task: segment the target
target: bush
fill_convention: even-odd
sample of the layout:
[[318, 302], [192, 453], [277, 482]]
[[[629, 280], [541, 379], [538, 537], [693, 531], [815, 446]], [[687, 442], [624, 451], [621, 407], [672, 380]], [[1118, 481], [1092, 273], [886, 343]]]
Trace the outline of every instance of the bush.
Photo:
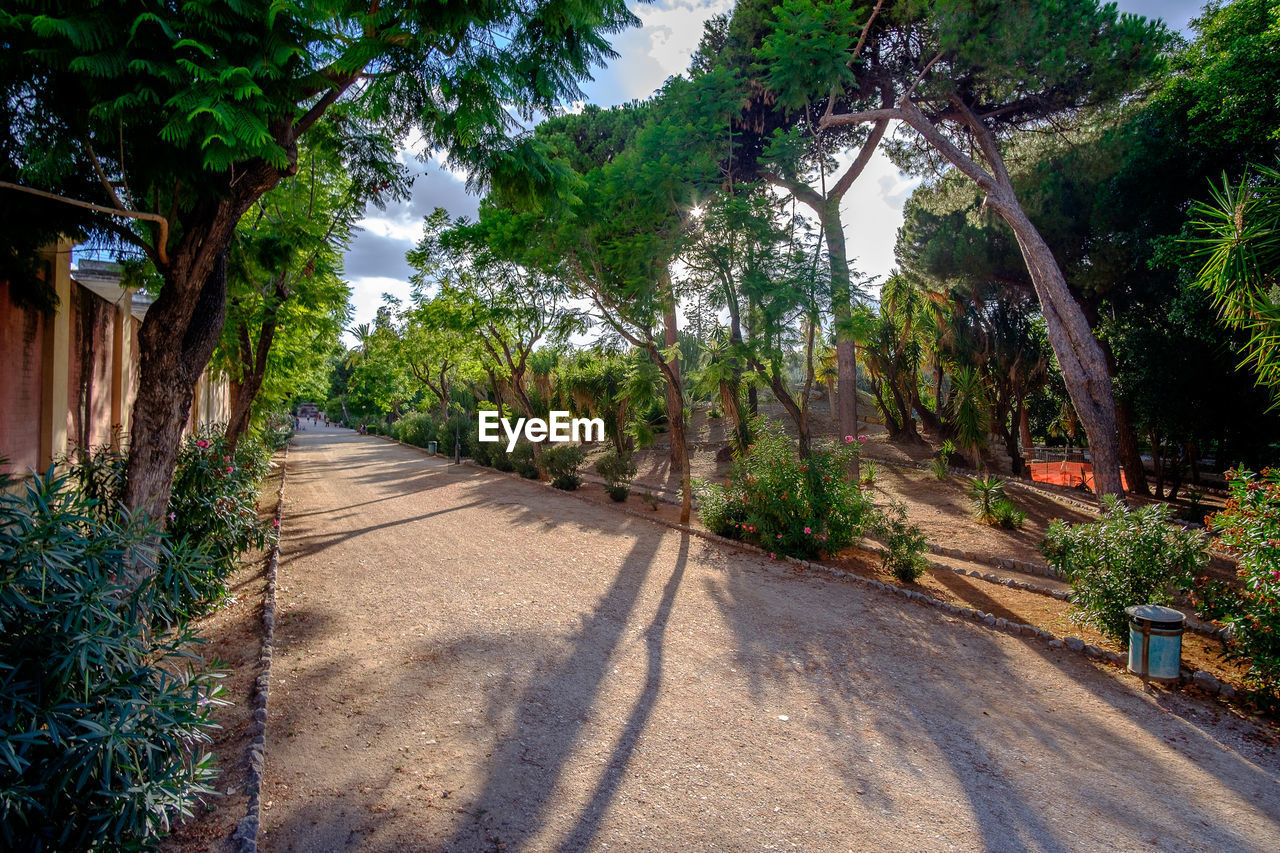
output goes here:
[[1026, 519], [1026, 513], [1018, 508], [1011, 500], [1006, 499], [997, 502], [994, 506], [994, 524], [1004, 529], [1011, 530], [1022, 529]]
[[[176, 552], [199, 552], [207, 556], [208, 570], [182, 574], [180, 612], [186, 619], [201, 612], [225, 595], [225, 583], [244, 551], [265, 547], [268, 529], [258, 518], [257, 503], [258, 485], [269, 469], [269, 455], [264, 445], [248, 435], [241, 438], [234, 453], [229, 453], [222, 429], [211, 425], [185, 437], [180, 450], [168, 508], [167, 531]], [[90, 453], [82, 451], [77, 461], [70, 466], [70, 479], [100, 522], [115, 517], [119, 510], [127, 457], [121, 450], [102, 445]], [[160, 565], [162, 572], [169, 570], [163, 559]]]
[[257, 500], [258, 484], [267, 473], [269, 460], [263, 447], [245, 437], [238, 444], [234, 454], [229, 453], [221, 431], [213, 427], [207, 427], [186, 437], [180, 452], [169, 505], [168, 533], [178, 546], [202, 550], [210, 556], [215, 570], [196, 580], [189, 591], [188, 615], [194, 615], [225, 595], [225, 582], [245, 551], [266, 546], [268, 528], [258, 519]]
[[908, 523], [905, 506], [895, 501], [888, 509], [878, 513], [871, 527], [873, 533], [885, 543], [879, 551], [882, 558], [882, 568], [889, 570], [896, 579], [903, 583], [915, 583], [928, 568], [928, 561], [924, 555], [928, 547], [927, 538], [919, 526]]
[[534, 449], [532, 443], [522, 440], [515, 445], [511, 453], [507, 455], [512, 468], [523, 477], [529, 479], [539, 479], [539, 469], [534, 459]]
[[846, 475], [857, 447], [853, 443], [838, 444], [827, 450], [815, 449], [807, 462], [798, 461], [794, 444], [779, 425], [757, 417], [750, 428], [756, 440], [747, 453], [734, 461], [726, 487], [703, 483], [696, 484], [700, 516], [705, 526], [718, 534], [753, 542], [769, 552], [811, 558], [823, 551], [836, 552], [859, 538], [871, 514], [871, 502]]
[[936, 456], [930, 460], [929, 465], [930, 472], [938, 480], [948, 480], [951, 470], [947, 458], [942, 456]]
[[864, 461], [861, 467], [861, 484], [868, 487], [874, 486], [877, 474], [877, 469], [875, 463], [869, 459]]
[[596, 461], [594, 468], [605, 482], [605, 490], [612, 500], [619, 502], [625, 501], [630, 494], [630, 484], [636, 473], [637, 467], [632, 459], [624, 456], [616, 451], [610, 451]]
[[273, 454], [285, 448], [294, 435], [293, 418], [288, 412], [270, 414], [266, 420], [262, 434], [262, 440], [268, 451]]
[[1173, 510], [1166, 504], [1155, 504], [1131, 510], [1113, 496], [1103, 497], [1104, 515], [1099, 521], [1071, 526], [1058, 519], [1050, 525], [1042, 549], [1050, 564], [1069, 580], [1072, 590], [1071, 598], [1077, 609], [1073, 618], [1092, 626], [1123, 645], [1128, 645], [1128, 619], [1124, 608], [1145, 603], [1171, 604], [1175, 590], [1189, 590], [1196, 570], [1207, 563], [1206, 537], [1202, 532], [1176, 529], [1168, 524]]
[[578, 471], [585, 458], [585, 453], [580, 446], [562, 443], [556, 443], [542, 450], [540, 464], [555, 488], [568, 491], [575, 490], [580, 486], [582, 481]]
[[1228, 501], [1223, 510], [1208, 518], [1209, 527], [1217, 534], [1217, 544], [1238, 560], [1239, 589], [1224, 590], [1215, 603], [1211, 618], [1222, 618], [1234, 633], [1226, 651], [1230, 657], [1250, 661], [1249, 682], [1273, 699], [1280, 698], [1280, 471], [1269, 469], [1257, 475], [1247, 471], [1233, 471], [1228, 474]]
[[[213, 673], [196, 673], [184, 648], [194, 638], [186, 627], [162, 633], [156, 626], [180, 621], [179, 593], [184, 578], [214, 572], [196, 552], [176, 551], [158, 530], [122, 513], [103, 519], [100, 507], [52, 473], [28, 482], [22, 494], [3, 494], [8, 482], [0, 482], [0, 656], [0, 848], [8, 850], [120, 850], [150, 847], [177, 816], [188, 815], [215, 775], [209, 756], [200, 752], [215, 727], [209, 715], [218, 690]], [[124, 580], [131, 575], [147, 577], [134, 590]]]
[[968, 493], [975, 511], [975, 517], [979, 522], [990, 525], [998, 524], [997, 507], [1001, 502], [1007, 502], [1005, 489], [1006, 483], [1003, 479], [993, 476], [972, 478]]
[[412, 445], [425, 448], [430, 441], [437, 440], [438, 425], [432, 416], [424, 412], [411, 412], [404, 417], [395, 424], [395, 436], [399, 441]]

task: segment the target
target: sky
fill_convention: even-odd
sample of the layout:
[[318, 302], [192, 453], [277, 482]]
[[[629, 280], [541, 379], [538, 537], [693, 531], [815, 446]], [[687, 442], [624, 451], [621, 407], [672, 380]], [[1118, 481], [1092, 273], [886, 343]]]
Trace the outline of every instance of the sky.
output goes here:
[[[423, 218], [438, 206], [446, 208], [452, 216], [475, 216], [479, 199], [465, 192], [465, 175], [449, 172], [435, 158], [424, 164], [407, 150], [400, 156], [415, 176], [411, 200], [367, 211], [345, 256], [344, 271], [352, 286], [353, 326], [371, 321], [386, 292], [408, 299], [410, 270], [404, 256], [421, 235]], [[657, 0], [650, 4], [630, 4], [642, 25], [618, 34], [612, 41], [618, 57], [582, 86], [587, 102], [609, 107], [652, 95], [669, 76], [684, 73], [701, 37], [703, 22], [713, 15], [730, 11], [733, 0]], [[898, 171], [883, 154], [876, 154], [847, 196], [841, 210], [850, 257], [858, 272], [883, 279], [893, 268], [893, 248], [905, 201], [919, 181]], [[1150, 17], [1161, 16], [1176, 29], [1189, 36], [1188, 22], [1201, 10], [1203, 0], [1119, 0], [1120, 10]], [[344, 338], [349, 346], [355, 341], [349, 334]]]

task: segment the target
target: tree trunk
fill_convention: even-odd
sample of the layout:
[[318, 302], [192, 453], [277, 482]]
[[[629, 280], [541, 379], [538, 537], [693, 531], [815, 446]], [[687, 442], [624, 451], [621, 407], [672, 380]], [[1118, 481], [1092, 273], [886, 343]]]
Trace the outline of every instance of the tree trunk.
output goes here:
[[168, 504], [183, 430], [190, 414], [196, 383], [206, 367], [220, 336], [226, 313], [227, 252], [235, 229], [245, 211], [285, 175], [296, 172], [297, 147], [291, 141], [285, 146], [291, 163], [285, 170], [259, 162], [239, 171], [222, 197], [193, 211], [183, 221], [183, 234], [163, 273], [164, 283], [139, 332], [140, 370], [130, 429], [130, 451], [122, 500], [127, 509], [142, 510], [163, 523]]
[[1019, 429], [1023, 455], [1031, 458], [1034, 454], [1034, 443], [1031, 434], [1029, 424], [1029, 413], [1024, 401], [1019, 416]]
[[[828, 251], [832, 293], [832, 310], [836, 328], [837, 384], [836, 406], [837, 410], [837, 437], [858, 436], [856, 345], [849, 333], [848, 325], [852, 316], [852, 287], [843, 229], [839, 214], [839, 198], [825, 205], [821, 218], [824, 236]], [[860, 476], [858, 454], [853, 454], [851, 475], [856, 482]]]
[[[678, 341], [678, 321], [674, 296], [672, 292], [669, 273], [664, 271], [659, 284], [664, 294], [663, 332], [665, 348], [672, 353], [672, 357], [666, 363], [674, 379], [674, 383], [668, 383], [667, 396], [668, 420], [672, 425], [678, 420], [682, 422], [684, 409], [681, 388], [681, 372], [679, 358], [673, 353]], [[675, 435], [673, 431], [669, 456], [673, 471], [680, 463], [682, 450], [677, 449]]]
[[[672, 447], [679, 457], [672, 469], [680, 471], [682, 500], [680, 522], [686, 524], [690, 521], [691, 514], [691, 471], [687, 445], [686, 429], [683, 414], [682, 401], [674, 417], [669, 420]], [[651, 342], [646, 344], [651, 358], [660, 368], [666, 381], [668, 406], [670, 411], [672, 399], [683, 400], [680, 376], [670, 363], [663, 358], [661, 352]]]
[[1105, 356], [1079, 304], [1070, 293], [1053, 253], [1020, 205], [992, 132], [970, 113], [964, 121], [992, 171], [987, 172], [940, 131], [907, 96], [898, 104], [903, 118], [937, 150], [986, 193], [986, 205], [998, 213], [1011, 228], [1017, 240], [1041, 307], [1048, 337], [1057, 359], [1072, 403], [1088, 437], [1097, 496], [1110, 494], [1124, 498], [1120, 473], [1115, 402]]
[[225, 433], [228, 448], [233, 451], [249, 425], [253, 405], [264, 381], [270, 352], [278, 322], [279, 306], [289, 297], [284, 275], [277, 279], [275, 290], [275, 300], [269, 304], [263, 320], [256, 349], [250, 347], [247, 326], [240, 327], [242, 379], [231, 384], [230, 416]]
[[140, 366], [138, 389], [132, 412], [130, 450], [122, 499], [125, 507], [146, 511], [154, 520], [165, 518], [183, 432], [190, 414], [197, 381], [210, 360], [225, 319], [227, 257], [224, 249], [209, 260], [208, 269], [198, 263], [191, 273], [202, 277], [195, 289], [187, 282], [167, 278], [158, 299], [149, 309], [139, 334]]
[[1104, 354], [1080, 307], [1070, 293], [1052, 252], [1010, 191], [998, 198], [989, 193], [988, 202], [1008, 223], [1016, 236], [1042, 308], [1048, 337], [1058, 361], [1070, 399], [1088, 438], [1096, 493], [1099, 497], [1110, 494], [1123, 498], [1117, 434], [1116, 407]]
[[245, 375], [241, 381], [230, 383], [230, 415], [224, 435], [229, 450], [234, 451], [241, 437], [247, 429], [249, 425], [253, 402], [261, 386], [263, 378], [260, 374], [250, 373]]

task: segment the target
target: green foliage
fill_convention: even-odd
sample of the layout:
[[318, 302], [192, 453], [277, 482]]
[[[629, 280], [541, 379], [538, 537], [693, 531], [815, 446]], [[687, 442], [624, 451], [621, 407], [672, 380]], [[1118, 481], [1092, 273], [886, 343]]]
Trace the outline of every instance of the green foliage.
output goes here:
[[178, 547], [198, 548], [211, 558], [214, 571], [191, 582], [186, 592], [186, 606], [191, 616], [221, 598], [226, 592], [225, 581], [237, 565], [241, 555], [250, 550], [265, 547], [268, 528], [258, 520], [257, 501], [258, 485], [267, 472], [269, 460], [263, 448], [254, 441], [242, 438], [233, 454], [228, 451], [221, 428], [207, 427], [185, 437], [180, 453], [170, 498], [168, 531]]
[[[131, 850], [152, 846], [177, 817], [189, 815], [216, 775], [210, 757], [199, 750], [211, 741], [210, 707], [219, 692], [214, 673], [196, 673], [187, 647], [194, 637], [179, 621], [185, 611], [183, 578], [207, 576], [218, 571], [197, 552], [175, 548], [158, 530], [123, 514], [110, 514], [53, 472], [28, 482], [20, 495], [5, 491], [10, 483], [0, 482], [0, 833], [0, 846], [7, 850]], [[129, 579], [135, 575], [146, 578], [135, 588]], [[165, 623], [178, 623], [172, 631], [158, 630]]]
[[262, 440], [268, 452], [273, 454], [282, 450], [288, 445], [294, 434], [294, 418], [286, 411], [272, 413], [267, 416], [263, 425]]
[[994, 512], [994, 525], [1007, 530], [1014, 530], [1021, 529], [1025, 523], [1026, 513], [1018, 508], [1011, 500], [1005, 499], [996, 502], [993, 508]]
[[870, 531], [883, 541], [885, 545], [878, 550], [882, 558], [882, 568], [889, 570], [896, 579], [903, 583], [915, 583], [928, 568], [928, 561], [924, 554], [929, 550], [926, 536], [920, 527], [908, 522], [905, 506], [895, 501], [887, 509], [877, 512]]
[[595, 470], [605, 482], [605, 490], [612, 500], [619, 502], [625, 501], [630, 492], [630, 485], [637, 472], [637, 467], [634, 460], [615, 451], [610, 451], [597, 460], [594, 465]]
[[1209, 518], [1209, 526], [1217, 536], [1216, 544], [1237, 559], [1239, 587], [1220, 591], [1214, 612], [1205, 614], [1215, 618], [1223, 618], [1233, 632], [1228, 648], [1229, 657], [1250, 661], [1249, 677], [1255, 686], [1273, 698], [1280, 698], [1280, 470], [1268, 469], [1258, 475], [1242, 470], [1229, 474], [1229, 499], [1224, 509]]
[[395, 436], [399, 441], [416, 446], [425, 448], [430, 441], [438, 441], [438, 426], [435, 419], [429, 414], [424, 412], [411, 412], [397, 422]]
[[568, 491], [575, 490], [580, 486], [582, 481], [578, 471], [585, 458], [585, 453], [580, 446], [564, 443], [553, 443], [541, 451], [539, 463], [555, 488]]
[[1198, 203], [1193, 209], [1195, 229], [1198, 235], [1195, 257], [1204, 259], [1196, 284], [1211, 294], [1213, 305], [1226, 325], [1248, 333], [1248, 345], [1243, 363], [1250, 365], [1280, 404], [1280, 269], [1280, 170], [1256, 166], [1256, 175], [1246, 172], [1234, 185], [1223, 178], [1223, 186], [1213, 188], [1213, 204]]
[[1177, 529], [1169, 524], [1173, 512], [1168, 505], [1158, 503], [1130, 510], [1111, 495], [1103, 498], [1104, 516], [1098, 521], [1074, 526], [1057, 519], [1049, 526], [1042, 549], [1050, 564], [1070, 582], [1078, 621], [1098, 629], [1115, 641], [1127, 645], [1128, 635], [1126, 607], [1148, 603], [1171, 604], [1175, 590], [1190, 590], [1195, 572], [1207, 563], [1207, 538], [1203, 532]]
[[976, 518], [979, 522], [990, 525], [997, 524], [997, 507], [1001, 502], [1006, 500], [1006, 481], [998, 477], [992, 476], [972, 478], [968, 493], [974, 508]]
[[935, 478], [940, 481], [947, 480], [950, 476], [950, 466], [946, 457], [941, 455], [936, 455], [930, 459], [929, 464], [930, 471]]
[[696, 486], [700, 518], [707, 527], [718, 534], [754, 543], [771, 553], [813, 558], [821, 552], [835, 553], [858, 539], [871, 518], [871, 500], [845, 475], [857, 450], [855, 443], [839, 444], [827, 449], [814, 450], [808, 460], [797, 459], [794, 443], [778, 424], [757, 418], [750, 427], [755, 440], [748, 452], [736, 459], [730, 471], [728, 486], [701, 483]]
[[525, 440], [521, 440], [515, 446], [508, 457], [513, 470], [526, 479], [539, 479], [540, 472], [534, 458], [534, 449], [533, 444]]
[[[226, 595], [225, 582], [246, 550], [265, 547], [268, 529], [257, 518], [257, 486], [268, 471], [269, 456], [263, 444], [249, 436], [241, 440], [233, 453], [228, 451], [225, 437], [220, 427], [210, 426], [184, 437], [172, 486], [166, 530], [173, 543], [173, 553], [198, 555], [203, 571], [189, 572], [183, 560], [173, 566], [161, 559], [161, 573], [166, 573], [176, 582], [176, 609], [184, 619], [196, 615]], [[81, 453], [69, 472], [77, 493], [92, 501], [91, 510], [100, 521], [111, 518], [121, 511], [120, 495], [127, 458], [118, 448], [103, 446]]]
[[874, 486], [877, 474], [877, 469], [873, 460], [868, 459], [863, 461], [860, 472], [861, 476], [861, 483], [863, 486], [870, 487]]

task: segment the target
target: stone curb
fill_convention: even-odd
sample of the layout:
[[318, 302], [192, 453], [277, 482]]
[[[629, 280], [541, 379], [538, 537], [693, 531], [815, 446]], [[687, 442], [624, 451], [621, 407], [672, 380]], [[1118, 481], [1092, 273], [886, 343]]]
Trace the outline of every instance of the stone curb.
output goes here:
[[[838, 579], [851, 581], [890, 595], [895, 595], [942, 612], [1030, 642], [1037, 640], [1045, 641], [1050, 648], [1075, 652], [1092, 660], [1127, 669], [1127, 656], [1099, 648], [1075, 637], [1059, 638], [1051, 632], [1028, 624], [1021, 624], [966, 606], [949, 604], [926, 594], [888, 583], [867, 578], [829, 566], [783, 555], [778, 561], [827, 574]], [[607, 508], [718, 544], [734, 550], [766, 556], [766, 552], [757, 546], [636, 511], [620, 504]], [[1206, 693], [1228, 700], [1236, 698], [1236, 690], [1230, 685], [1221, 683], [1207, 671], [1193, 671], [1183, 667], [1181, 683], [1189, 683]], [[549, 483], [523, 478], [513, 472], [501, 472], [463, 458], [463, 465], [515, 480], [541, 486], [576, 500], [597, 506], [605, 506], [599, 502], [573, 492], [555, 489]], [[856, 547], [877, 554], [871, 546], [861, 543]], [[426, 453], [425, 449], [387, 439]]]
[[253, 719], [250, 730], [252, 738], [248, 752], [249, 778], [246, 786], [249, 798], [246, 814], [238, 823], [230, 839], [237, 853], [257, 853], [257, 838], [260, 824], [261, 792], [264, 773], [265, 741], [270, 674], [276, 614], [276, 581], [278, 568], [280, 527], [288, 450], [286, 445], [281, 463], [281, 478], [274, 517], [276, 523], [275, 536], [267, 557], [267, 581], [263, 610], [263, 638], [259, 664], [259, 673], [255, 680], [254, 692], [252, 697]]

